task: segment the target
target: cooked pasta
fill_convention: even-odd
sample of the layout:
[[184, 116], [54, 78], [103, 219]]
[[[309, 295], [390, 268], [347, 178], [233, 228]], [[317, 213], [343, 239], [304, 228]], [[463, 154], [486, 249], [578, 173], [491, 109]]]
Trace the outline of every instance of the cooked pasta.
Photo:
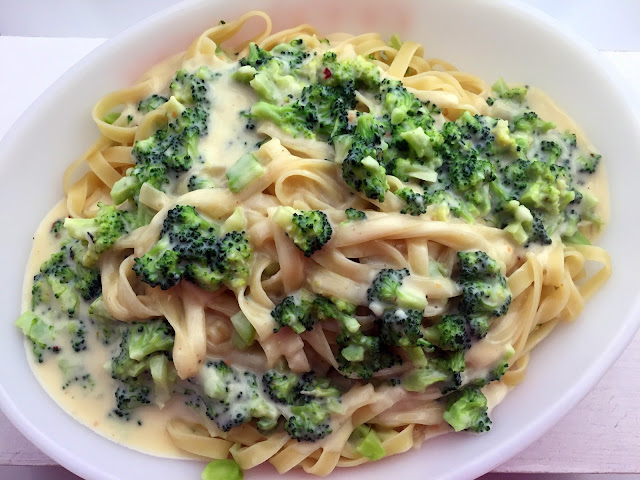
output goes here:
[[[497, 82], [492, 86], [438, 58], [426, 58], [423, 45], [377, 34], [324, 36], [307, 24], [272, 34], [269, 16], [251, 11], [233, 22], [222, 22], [201, 34], [186, 51], [152, 68], [137, 84], [104, 96], [92, 110], [101, 138], [64, 173], [65, 200], [42, 222], [27, 275], [33, 277], [18, 324], [33, 345], [35, 370], [59, 402], [92, 428], [139, 449], [167, 455], [234, 460], [245, 470], [268, 461], [281, 473], [297, 467], [323, 477], [337, 467], [350, 467], [419, 447], [426, 439], [455, 430], [487, 431], [491, 424], [488, 414], [524, 377], [532, 349], [560, 323], [574, 320], [612, 272], [608, 253], [592, 244], [607, 219], [606, 178], [598, 156], [574, 123], [537, 89]], [[265, 25], [254, 38], [242, 40], [245, 23], [259, 20]]]

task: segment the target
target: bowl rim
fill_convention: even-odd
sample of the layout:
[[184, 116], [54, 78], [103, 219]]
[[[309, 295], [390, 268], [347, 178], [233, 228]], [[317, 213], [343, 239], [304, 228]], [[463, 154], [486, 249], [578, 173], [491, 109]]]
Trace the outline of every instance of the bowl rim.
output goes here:
[[[489, 471], [514, 456], [543, 435], [590, 391], [627, 347], [640, 327], [640, 294], [630, 304], [629, 313], [623, 324], [609, 340], [609, 344], [615, 346], [598, 353], [598, 357], [581, 374], [581, 379], [569, 390], [559, 397], [539, 415], [516, 432], [506, 448], [488, 457], [477, 457], [458, 469], [455, 474], [464, 478]], [[0, 159], [4, 154], [16, 133], [26, 128], [46, 102], [56, 98], [78, 74], [98, 63], [104, 54], [130, 43], [132, 38], [145, 33], [150, 28], [174, 14], [183, 11], [187, 13], [205, 4], [205, 0], [186, 0], [151, 15], [124, 30], [88, 53], [54, 82], [31, 104], [8, 130], [0, 143]], [[0, 383], [0, 407], [11, 423], [43, 452], [64, 467], [80, 476], [94, 478], [114, 478], [104, 472], [99, 471], [86, 459], [75, 456], [71, 450], [57, 443], [41, 431], [16, 404], [4, 387]], [[505, 0], [493, 0], [489, 3], [512, 11], [516, 15], [525, 16], [537, 26], [546, 26], [552, 28], [581, 53], [584, 59], [590, 63], [600, 63], [607, 66], [606, 75], [613, 91], [619, 96], [625, 83], [617, 68], [588, 42], [555, 18], [527, 4]], [[636, 131], [640, 131], [640, 120], [635, 113], [628, 109], [624, 112]], [[469, 0], [479, 6], [487, 0]], [[209, 8], [215, 8], [219, 1], [210, 2]]]

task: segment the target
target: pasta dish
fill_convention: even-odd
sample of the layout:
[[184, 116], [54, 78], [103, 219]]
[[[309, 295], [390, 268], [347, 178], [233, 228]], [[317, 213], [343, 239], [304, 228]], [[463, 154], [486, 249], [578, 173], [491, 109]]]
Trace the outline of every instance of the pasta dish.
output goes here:
[[[138, 83], [102, 97], [91, 112], [101, 135], [93, 146], [64, 172], [65, 199], [47, 215], [36, 234], [25, 283], [24, 312], [15, 323], [25, 335], [32, 368], [50, 395], [78, 420], [110, 439], [158, 455], [212, 460], [202, 477], [233, 479], [218, 468], [248, 469], [268, 461], [281, 473], [297, 467], [323, 477], [337, 467], [351, 467], [416, 448], [431, 437], [450, 432], [488, 432], [491, 427], [490, 411], [524, 378], [531, 350], [560, 323], [574, 320], [612, 271], [608, 254], [593, 243], [607, 222], [607, 183], [600, 156], [571, 119], [537, 88], [497, 81], [492, 85], [437, 58], [426, 58], [422, 44], [378, 35], [321, 34], [307, 24], [272, 34], [268, 15], [251, 11], [233, 22], [222, 22], [201, 34], [187, 50], [151, 68]], [[241, 31], [249, 21], [265, 24], [259, 34], [245, 41]]]

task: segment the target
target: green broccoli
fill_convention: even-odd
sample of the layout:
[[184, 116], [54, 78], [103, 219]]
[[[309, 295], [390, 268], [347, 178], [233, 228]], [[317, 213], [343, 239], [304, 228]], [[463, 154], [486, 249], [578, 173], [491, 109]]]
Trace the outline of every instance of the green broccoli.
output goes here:
[[80, 218], [67, 218], [64, 223], [64, 227], [72, 238], [82, 241], [83, 245], [87, 246], [87, 252], [81, 261], [84, 266], [94, 266], [99, 256], [106, 251], [111, 248], [120, 237], [127, 234], [134, 228], [135, 220], [131, 213], [124, 211], [118, 210], [113, 206], [106, 205], [99, 202], [98, 204], [99, 210], [95, 217], [86, 219]]
[[251, 183], [264, 174], [264, 168], [253, 154], [249, 153], [244, 155], [237, 160], [236, 163], [227, 170], [226, 174], [228, 181], [228, 187], [231, 192], [236, 193], [242, 190]]
[[312, 256], [315, 252], [321, 249], [330, 239], [333, 232], [331, 225], [325, 213], [317, 210], [308, 210], [306, 211], [296, 210], [290, 207], [284, 206], [278, 208], [273, 216], [273, 221], [280, 226], [299, 249], [308, 257]]
[[404, 201], [406, 205], [401, 211], [401, 213], [416, 216], [426, 213], [427, 200], [423, 194], [417, 193], [412, 189], [408, 187], [399, 189], [395, 193], [395, 195]]
[[271, 311], [271, 315], [275, 320], [277, 325], [274, 330], [276, 331], [285, 326], [291, 327], [293, 331], [299, 334], [306, 330], [310, 330], [314, 327], [315, 319], [311, 315], [311, 309], [313, 302], [313, 298], [307, 291], [303, 291], [298, 297], [288, 296]]
[[459, 282], [463, 291], [462, 297], [459, 307], [461, 312], [466, 314], [485, 313], [497, 316], [505, 315], [511, 300], [510, 291], [506, 279], [502, 274], [498, 263], [482, 251], [468, 251], [466, 252], [458, 252], [458, 266], [460, 271]]
[[505, 81], [501, 77], [493, 84], [492, 89], [503, 99], [514, 100], [520, 102], [524, 100], [528, 91], [527, 87], [524, 86], [509, 88]]
[[462, 315], [452, 314], [443, 316], [441, 321], [432, 326], [423, 329], [422, 332], [426, 340], [432, 344], [443, 350], [450, 351], [463, 351], [471, 347], [471, 340], [467, 330], [467, 318]]
[[169, 100], [167, 98], [156, 94], [152, 94], [152, 95], [140, 101], [137, 110], [144, 113], [148, 113], [158, 108]]
[[364, 220], [367, 219], [367, 214], [363, 211], [358, 210], [354, 208], [347, 208], [345, 211], [346, 216], [348, 221]]
[[409, 269], [394, 270], [392, 269], [382, 269], [376, 276], [367, 292], [369, 307], [376, 315], [381, 315], [383, 310], [387, 308], [397, 308], [423, 310], [427, 306], [426, 296], [402, 285], [403, 279], [409, 275]]
[[354, 142], [342, 164], [342, 176], [347, 185], [357, 191], [361, 191], [369, 198], [384, 202], [385, 193], [389, 188], [386, 178], [386, 169], [380, 165], [376, 159], [377, 155], [375, 148], [365, 146], [362, 144]]
[[38, 362], [43, 364], [45, 352], [59, 353], [60, 349], [55, 340], [55, 334], [53, 326], [45, 322], [38, 316], [32, 312], [25, 312], [16, 320], [15, 324], [32, 343], [33, 347], [33, 352]]
[[466, 387], [448, 397], [446, 410], [443, 414], [443, 419], [452, 426], [455, 431], [470, 430], [479, 433], [489, 431], [492, 423], [487, 412], [487, 400], [479, 388], [472, 387]]
[[578, 171], [582, 173], [593, 174], [596, 170], [599, 163], [601, 159], [601, 155], [592, 153], [590, 153], [588, 157], [581, 156], [577, 158], [578, 167]]

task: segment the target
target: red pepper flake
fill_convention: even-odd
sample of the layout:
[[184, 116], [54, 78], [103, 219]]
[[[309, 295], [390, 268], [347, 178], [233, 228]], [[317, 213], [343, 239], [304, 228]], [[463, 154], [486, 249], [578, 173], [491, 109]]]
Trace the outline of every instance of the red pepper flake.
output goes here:
[[324, 78], [327, 79], [331, 77], [332, 75], [332, 73], [330, 69], [329, 68], [325, 68], [323, 74], [324, 72]]

